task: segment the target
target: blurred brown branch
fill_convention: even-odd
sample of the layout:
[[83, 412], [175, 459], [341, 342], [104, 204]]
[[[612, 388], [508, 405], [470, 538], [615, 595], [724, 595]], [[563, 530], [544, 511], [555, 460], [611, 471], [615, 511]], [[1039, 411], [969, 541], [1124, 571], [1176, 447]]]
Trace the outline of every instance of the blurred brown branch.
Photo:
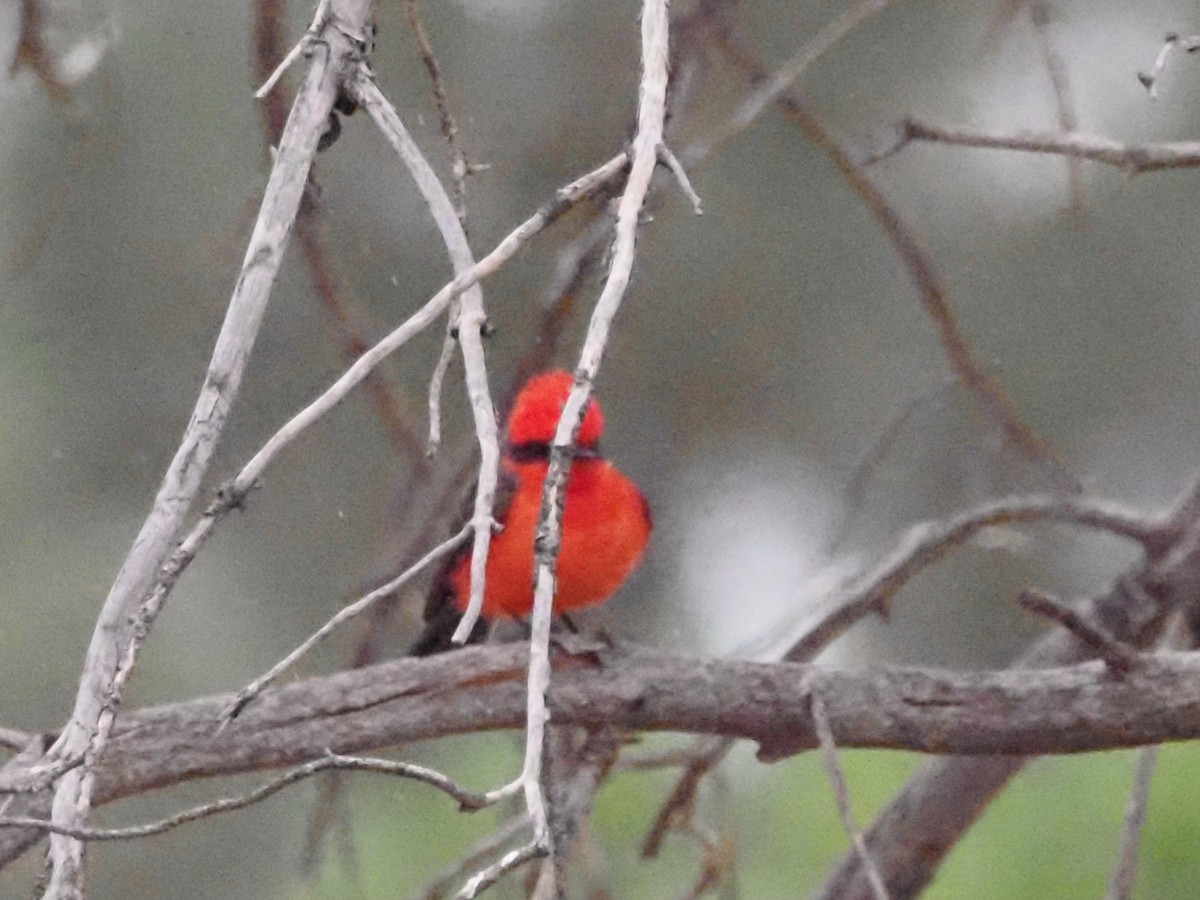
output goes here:
[[[1040, 467], [1057, 489], [1065, 493], [1079, 493], [1078, 480], [1063, 467], [1050, 447], [1020, 416], [1014, 404], [995, 375], [985, 366], [961, 327], [940, 273], [924, 243], [905, 221], [861, 165], [851, 158], [811, 111], [798, 99], [785, 91], [779, 91], [774, 99], [788, 119], [798, 126], [808, 140], [830, 158], [849, 186], [873, 215], [905, 267], [924, 309], [935, 329], [951, 369], [975, 399], [981, 412], [999, 427], [1011, 445], [1026, 458]], [[749, 76], [754, 84], [772, 83], [772, 76], [745, 46], [725, 32], [715, 32], [718, 43], [731, 62]]]

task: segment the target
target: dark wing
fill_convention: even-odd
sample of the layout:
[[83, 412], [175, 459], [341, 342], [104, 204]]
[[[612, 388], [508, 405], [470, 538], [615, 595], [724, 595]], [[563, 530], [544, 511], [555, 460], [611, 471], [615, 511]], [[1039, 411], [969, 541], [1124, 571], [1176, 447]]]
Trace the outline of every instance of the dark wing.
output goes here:
[[[423, 632], [408, 650], [408, 656], [426, 656], [454, 649], [458, 646], [451, 639], [463, 616], [456, 606], [450, 578], [452, 573], [471, 552], [472, 541], [468, 540], [459, 549], [444, 560], [432, 584], [426, 600], [424, 615], [425, 626]], [[517, 478], [506, 462], [502, 462], [499, 475], [493, 517], [503, 526], [518, 484]], [[480, 618], [467, 640], [466, 644], [479, 643], [488, 635], [489, 623]], [[472, 490], [460, 522], [469, 521], [474, 501], [474, 488]]]

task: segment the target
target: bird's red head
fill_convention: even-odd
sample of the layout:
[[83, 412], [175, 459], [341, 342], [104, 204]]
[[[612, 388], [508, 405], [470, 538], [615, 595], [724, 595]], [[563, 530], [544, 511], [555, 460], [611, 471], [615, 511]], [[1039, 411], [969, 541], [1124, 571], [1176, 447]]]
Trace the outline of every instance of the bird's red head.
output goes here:
[[[507, 425], [508, 442], [511, 446], [551, 444], [564, 406], [574, 382], [573, 376], [565, 371], [558, 370], [537, 374], [525, 383], [515, 400]], [[603, 415], [594, 397], [589, 399], [578, 435], [577, 446], [584, 448], [595, 448], [604, 427]]]

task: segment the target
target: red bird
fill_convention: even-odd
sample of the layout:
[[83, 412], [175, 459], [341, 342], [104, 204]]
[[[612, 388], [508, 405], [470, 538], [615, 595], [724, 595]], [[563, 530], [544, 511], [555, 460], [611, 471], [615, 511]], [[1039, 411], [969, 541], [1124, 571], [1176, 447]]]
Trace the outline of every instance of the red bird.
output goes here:
[[[598, 403], [592, 397], [586, 406], [566, 487], [554, 606], [555, 614], [603, 603], [614, 594], [641, 560], [651, 529], [650, 509], [638, 487], [599, 454], [598, 443], [605, 423]], [[522, 388], [509, 415], [494, 516], [503, 528], [491, 541], [486, 570], [483, 610], [484, 619], [523, 618], [532, 612], [535, 534], [554, 433], [574, 380], [569, 372], [553, 371], [534, 376]], [[451, 649], [449, 638], [469, 600], [471, 551], [468, 544], [445, 566], [426, 605], [427, 630], [410, 651], [415, 656]], [[483, 635], [485, 624], [472, 635], [473, 641]]]

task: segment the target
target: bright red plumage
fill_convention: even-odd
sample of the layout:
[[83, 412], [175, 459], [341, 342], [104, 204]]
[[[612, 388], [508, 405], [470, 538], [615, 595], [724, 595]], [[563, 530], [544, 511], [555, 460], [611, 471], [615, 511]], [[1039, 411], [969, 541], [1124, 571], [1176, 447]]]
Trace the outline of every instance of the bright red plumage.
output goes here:
[[[573, 461], [566, 488], [554, 610], [558, 613], [598, 604], [612, 596], [640, 561], [649, 537], [651, 521], [647, 503], [637, 487], [606, 460], [597, 456], [596, 447], [604, 426], [603, 416], [594, 397], [588, 404], [576, 443], [581, 452]], [[487, 563], [483, 615], [488, 618], [527, 616], [532, 610], [534, 537], [540, 509], [542, 487], [548, 468], [549, 446], [574, 379], [569, 373], [557, 370], [533, 377], [520, 391], [509, 417], [502, 475], [513, 489], [506, 505], [495, 514], [504, 529], [493, 537]], [[456, 608], [465, 609], [469, 593], [470, 553], [463, 553], [449, 571], [448, 581]]]

